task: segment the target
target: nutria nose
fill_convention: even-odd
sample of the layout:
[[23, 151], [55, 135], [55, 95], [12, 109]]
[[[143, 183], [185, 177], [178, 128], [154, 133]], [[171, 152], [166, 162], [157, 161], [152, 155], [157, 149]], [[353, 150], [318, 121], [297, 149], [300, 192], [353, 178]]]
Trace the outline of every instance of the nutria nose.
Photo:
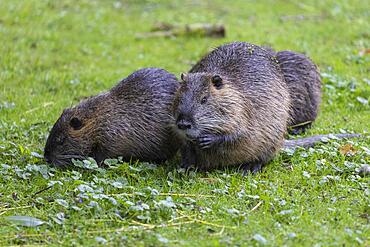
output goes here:
[[176, 123], [178, 128], [182, 130], [184, 130], [191, 129], [192, 125], [191, 121], [188, 120], [188, 116], [187, 118], [184, 114], [180, 114], [177, 119]]
[[185, 120], [181, 120], [177, 122], [177, 127], [182, 130], [192, 129], [191, 128], [191, 123]]

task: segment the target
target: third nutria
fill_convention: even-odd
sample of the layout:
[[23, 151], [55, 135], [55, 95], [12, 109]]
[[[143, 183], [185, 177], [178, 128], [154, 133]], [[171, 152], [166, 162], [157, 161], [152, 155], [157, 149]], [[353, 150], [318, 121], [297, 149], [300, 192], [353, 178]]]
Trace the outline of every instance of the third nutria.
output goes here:
[[280, 51], [275, 54], [278, 61], [288, 87], [291, 99], [291, 106], [290, 117], [288, 125], [290, 133], [299, 133], [305, 130], [305, 128], [309, 127], [316, 118], [321, 100], [321, 81], [319, 72], [317, 67], [309, 58], [302, 54], [291, 51]]
[[180, 135], [186, 143], [182, 150], [182, 164], [185, 168], [193, 164], [202, 169], [206, 169], [238, 165], [252, 171], [260, 170], [262, 165], [269, 161], [283, 145], [290, 111], [290, 99], [289, 90], [286, 84], [277, 60], [271, 53], [255, 45], [241, 42], [235, 42], [218, 47], [208, 54], [192, 68], [188, 74], [182, 76], [183, 83], [177, 93], [174, 104], [174, 115], [176, 119], [177, 129]]
[[152, 68], [146, 68], [135, 72], [123, 80], [109, 91], [89, 98], [80, 102], [77, 106], [64, 110], [62, 114], [53, 127], [48, 138], [45, 149], [45, 157], [46, 161], [59, 166], [66, 166], [72, 158], [81, 159], [88, 157], [93, 157], [99, 162], [107, 158], [115, 158], [121, 156], [124, 160], [137, 159], [144, 161], [153, 161], [160, 162], [172, 157], [178, 149], [179, 143], [169, 127], [174, 120], [171, 114], [171, 108], [175, 93], [179, 85], [175, 76], [162, 69]]

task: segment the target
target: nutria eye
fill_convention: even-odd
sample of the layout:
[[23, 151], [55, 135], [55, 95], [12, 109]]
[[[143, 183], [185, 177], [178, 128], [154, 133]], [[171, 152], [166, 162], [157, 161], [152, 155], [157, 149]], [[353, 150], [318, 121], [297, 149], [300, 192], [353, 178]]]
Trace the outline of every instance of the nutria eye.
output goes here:
[[70, 120], [70, 125], [73, 129], [77, 130], [81, 129], [82, 125], [81, 119], [80, 121], [79, 119], [75, 117]]
[[207, 97], [203, 97], [201, 100], [201, 104], [205, 104], [207, 101]]
[[221, 89], [223, 84], [223, 80], [222, 79], [219, 75], [216, 75], [212, 77], [212, 81], [213, 85], [217, 88], [215, 89]]

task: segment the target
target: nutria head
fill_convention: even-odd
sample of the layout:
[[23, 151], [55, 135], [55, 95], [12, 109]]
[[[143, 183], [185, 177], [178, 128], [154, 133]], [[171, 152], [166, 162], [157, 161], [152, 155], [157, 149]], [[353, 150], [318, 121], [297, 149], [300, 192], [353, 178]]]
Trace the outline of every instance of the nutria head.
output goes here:
[[239, 96], [238, 92], [235, 92], [232, 86], [226, 78], [216, 73], [189, 73], [189, 74], [181, 74], [182, 84], [176, 95], [174, 103], [174, 115], [178, 132], [189, 139], [196, 140], [200, 135], [208, 133], [217, 134], [224, 134], [229, 132], [230, 128], [234, 128], [231, 119], [233, 119], [236, 108], [234, 107], [243, 100], [238, 100]]
[[96, 116], [98, 111], [96, 105], [97, 99], [93, 100], [89, 98], [78, 105], [64, 110], [62, 114], [52, 128], [48, 137], [44, 151], [44, 155], [46, 162], [58, 166], [66, 166], [70, 163], [71, 159], [83, 159], [88, 157], [99, 158], [94, 156], [96, 156], [97, 140], [97, 125], [99, 120]]

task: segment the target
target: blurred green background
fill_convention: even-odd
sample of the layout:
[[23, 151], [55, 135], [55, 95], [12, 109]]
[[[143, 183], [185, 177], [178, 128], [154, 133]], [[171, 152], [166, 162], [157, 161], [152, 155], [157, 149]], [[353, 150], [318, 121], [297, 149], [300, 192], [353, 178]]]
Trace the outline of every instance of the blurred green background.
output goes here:
[[[184, 174], [172, 166], [163, 166], [152, 170], [139, 164], [123, 164], [119, 169], [103, 173], [95, 171], [78, 173], [49, 169], [40, 157], [49, 130], [64, 108], [77, 103], [81, 99], [109, 89], [121, 79], [142, 67], [161, 67], [177, 75], [188, 70], [204, 54], [225, 42], [244, 41], [260, 45], [267, 45], [277, 50], [292, 50], [304, 53], [319, 65], [323, 79], [323, 101], [318, 119], [308, 134], [369, 131], [370, 113], [369, 101], [370, 97], [370, 1], [240, 1], [159, 1], [65, 0], [61, 1], [43, 0], [0, 0], [0, 216], [28, 215], [40, 218], [49, 224], [34, 228], [17, 227], [0, 219], [0, 244], [69, 245], [83, 244], [92, 245], [106, 244], [113, 245], [195, 245], [298, 245], [319, 246], [342, 245], [369, 245], [369, 179], [358, 175], [359, 166], [369, 163], [369, 140], [361, 140], [351, 143], [356, 151], [354, 156], [348, 157], [337, 151], [341, 144], [337, 143], [312, 150], [280, 155], [259, 175], [243, 177], [236, 171], [215, 171], [207, 174], [199, 173]], [[137, 35], [148, 31], [158, 22], [183, 25], [198, 23], [223, 24], [226, 29], [226, 37], [219, 39], [195, 36], [138, 39]], [[115, 205], [92, 198], [99, 192], [89, 193], [87, 202], [80, 204], [75, 199], [80, 184], [91, 186], [105, 195], [126, 192], [148, 194], [147, 185], [162, 193], [179, 193], [198, 195], [191, 200], [184, 196], [173, 196], [174, 206], [165, 214], [156, 207], [165, 196], [127, 196]], [[113, 234], [116, 230], [132, 225], [143, 224], [170, 224], [169, 221], [179, 223], [177, 227], [151, 228], [147, 226], [142, 230], [126, 233]], [[136, 212], [127, 201], [137, 206], [146, 203], [151, 208], [143, 210], [149, 219]], [[37, 192], [49, 186], [52, 181], [60, 181], [64, 186], [54, 186], [47, 191], [33, 196]], [[90, 200], [99, 201], [101, 211], [89, 206]], [[65, 223], [59, 224], [55, 218], [65, 214]], [[111, 187], [114, 181], [121, 181], [124, 187]], [[193, 224], [181, 226], [185, 222], [196, 218]], [[81, 207], [81, 211], [72, 210], [72, 206]], [[57, 198], [69, 202], [67, 207]], [[203, 197], [202, 193], [217, 197]], [[117, 221], [116, 214], [124, 215]], [[208, 225], [200, 221], [214, 222]], [[48, 172], [54, 176], [45, 177]]]

